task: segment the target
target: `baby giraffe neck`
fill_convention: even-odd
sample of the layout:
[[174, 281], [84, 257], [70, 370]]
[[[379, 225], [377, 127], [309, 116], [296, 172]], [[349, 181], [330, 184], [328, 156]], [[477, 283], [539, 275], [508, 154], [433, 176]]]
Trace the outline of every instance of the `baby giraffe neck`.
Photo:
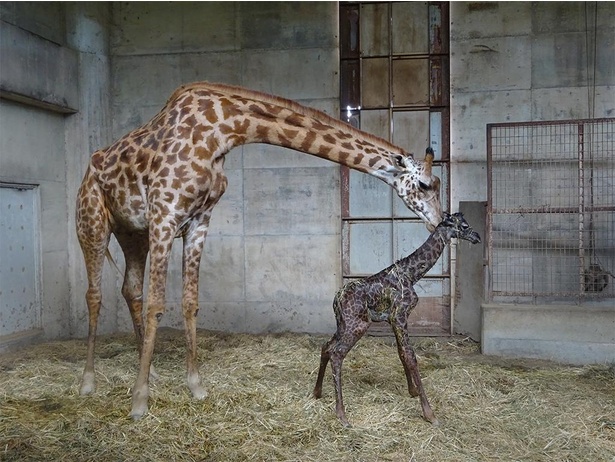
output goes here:
[[413, 283], [421, 279], [435, 264], [440, 257], [445, 247], [449, 240], [444, 229], [439, 227], [435, 230], [421, 246], [410, 255], [400, 262], [403, 267], [408, 270]]

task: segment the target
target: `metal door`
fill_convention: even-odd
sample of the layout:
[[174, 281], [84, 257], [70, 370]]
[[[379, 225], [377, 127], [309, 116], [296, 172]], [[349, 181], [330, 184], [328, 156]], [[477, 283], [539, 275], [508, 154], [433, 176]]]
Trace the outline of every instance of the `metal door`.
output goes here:
[[[442, 179], [441, 195], [443, 210], [448, 210], [449, 107], [448, 3], [436, 2], [381, 2], [377, 3], [345, 3], [340, 5], [341, 95], [341, 118], [357, 127], [391, 141], [422, 158], [427, 146], [432, 146], [436, 154], [433, 171]], [[390, 187], [374, 177], [342, 167], [342, 203], [343, 273], [344, 282], [372, 274], [411, 252], [423, 243], [429, 234], [425, 226], [414, 213], [410, 212]], [[441, 335], [451, 333], [449, 253], [447, 249], [437, 264], [415, 287], [420, 299], [411, 321], [411, 332], [416, 335]]]
[[40, 328], [40, 316], [38, 244], [37, 191], [35, 186], [0, 183], [0, 337]]

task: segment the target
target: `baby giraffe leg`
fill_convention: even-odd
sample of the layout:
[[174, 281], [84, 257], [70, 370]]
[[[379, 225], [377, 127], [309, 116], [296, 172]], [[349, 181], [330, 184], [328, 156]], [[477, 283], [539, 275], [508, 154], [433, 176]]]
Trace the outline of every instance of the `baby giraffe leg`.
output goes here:
[[368, 329], [370, 323], [357, 319], [353, 321], [353, 330], [349, 332], [347, 331], [338, 336], [338, 340], [333, 342], [328, 349], [330, 357], [336, 395], [336, 415], [345, 427], [352, 427], [347, 419], [343, 402], [342, 383], [342, 366], [344, 359], [348, 353]]
[[317, 399], [321, 398], [322, 394], [322, 385], [327, 366], [329, 362], [330, 358], [329, 348], [335, 341], [336, 337], [334, 335], [330, 340], [323, 345], [321, 352], [321, 357], [319, 370], [318, 375], [315, 386], [313, 392], [313, 396]]
[[352, 427], [347, 419], [343, 402], [342, 381], [341, 372], [343, 361], [350, 348], [338, 348], [331, 354], [331, 363], [333, 374], [334, 384], [336, 395], [336, 415], [345, 427]]
[[414, 383], [412, 377], [412, 373], [407, 364], [403, 360], [401, 350], [400, 352], [398, 348], [398, 352], [403, 365], [406, 378], [407, 379], [408, 389], [409, 394], [413, 397], [415, 397], [419, 396], [419, 392], [417, 387]]
[[420, 373], [418, 369], [418, 365], [414, 351], [411, 346], [409, 336], [405, 328], [396, 324], [393, 328], [397, 342], [399, 356], [406, 372], [409, 390], [412, 396], [414, 388], [417, 391], [420, 398], [421, 405], [424, 418], [435, 426], [440, 425], [429, 403], [421, 381]]

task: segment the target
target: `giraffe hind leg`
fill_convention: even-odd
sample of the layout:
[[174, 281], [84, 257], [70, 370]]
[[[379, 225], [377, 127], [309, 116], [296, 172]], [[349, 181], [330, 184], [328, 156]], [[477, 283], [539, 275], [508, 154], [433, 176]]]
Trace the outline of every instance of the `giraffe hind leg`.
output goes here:
[[322, 346], [321, 353], [320, 365], [318, 374], [315, 386], [313, 392], [314, 398], [318, 399], [322, 397], [322, 385], [327, 366], [330, 360], [330, 349], [333, 344], [336, 340], [335, 334], [331, 339]]
[[330, 356], [333, 379], [336, 396], [336, 414], [338, 418], [345, 427], [352, 427], [347, 418], [343, 400], [342, 383], [342, 367], [344, 359], [360, 338], [364, 335], [368, 328], [370, 323], [357, 319], [353, 321], [353, 329], [346, 329], [346, 324], [342, 331], [338, 333], [338, 338], [329, 346], [328, 351]]
[[199, 399], [206, 399], [207, 393], [201, 383], [199, 371], [196, 332], [198, 310], [198, 289], [200, 261], [208, 229], [209, 218], [205, 217], [202, 222], [193, 226], [183, 237], [183, 253], [182, 276], [183, 283], [182, 304], [186, 343], [186, 363], [187, 367], [186, 382], [194, 398]]
[[101, 284], [103, 267], [111, 232], [110, 225], [106, 217], [103, 195], [93, 178], [86, 175], [78, 193], [76, 216], [76, 229], [78, 238], [84, 258], [88, 282], [88, 287], [85, 298], [88, 309], [88, 328], [87, 357], [80, 387], [80, 395], [88, 395], [94, 392], [96, 387], [95, 380], [94, 359], [97, 325], [102, 301]]
[[[139, 358], [141, 357], [143, 346], [144, 329], [143, 316], [143, 291], [145, 270], [147, 257], [149, 250], [149, 242], [147, 233], [136, 233], [116, 233], [115, 236], [123, 252], [126, 266], [123, 283], [121, 291], [124, 298], [129, 309], [138, 346]], [[150, 367], [150, 379], [157, 379], [158, 375], [155, 370], [153, 364]]]

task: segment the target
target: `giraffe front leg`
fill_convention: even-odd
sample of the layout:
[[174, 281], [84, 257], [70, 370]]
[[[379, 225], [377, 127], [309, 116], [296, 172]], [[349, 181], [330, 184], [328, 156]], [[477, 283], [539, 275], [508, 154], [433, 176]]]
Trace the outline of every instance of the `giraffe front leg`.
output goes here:
[[134, 420], [138, 420], [148, 412], [149, 386], [149, 376], [151, 361], [153, 354], [156, 333], [158, 324], [164, 310], [160, 305], [149, 304], [148, 313], [146, 322], [144, 339], [141, 352], [140, 364], [138, 374], [132, 392], [132, 406], [130, 415]]
[[186, 358], [187, 368], [186, 382], [194, 398], [201, 400], [207, 398], [207, 393], [204, 387], [202, 386], [199, 372], [196, 335], [196, 317], [198, 313], [198, 301], [183, 302], [185, 330], [187, 346]]
[[[149, 289], [147, 308], [147, 313], [138, 374], [132, 393], [132, 408], [130, 414], [133, 419], [137, 420], [148, 412], [149, 384], [149, 377], [157, 329], [165, 310], [165, 288], [169, 257], [173, 240], [172, 237], [166, 241], [156, 242], [150, 238], [150, 264]], [[157, 233], [158, 236], [174, 236], [174, 232]]]
[[397, 330], [401, 328], [396, 324], [393, 324], [393, 329], [397, 342], [398, 355], [402, 364], [407, 382], [408, 390], [409, 394], [413, 397], [419, 396], [419, 391], [413, 380], [412, 376], [412, 372], [407, 361], [404, 360], [403, 344], [399, 339], [403, 338], [403, 331], [397, 332]]
[[409, 389], [415, 385], [419, 396], [422, 409], [423, 417], [435, 426], [440, 425], [430, 405], [423, 387], [415, 354], [410, 344], [409, 336], [404, 326], [398, 324], [393, 327], [397, 343], [399, 355], [405, 371], [409, 371], [408, 382]]

